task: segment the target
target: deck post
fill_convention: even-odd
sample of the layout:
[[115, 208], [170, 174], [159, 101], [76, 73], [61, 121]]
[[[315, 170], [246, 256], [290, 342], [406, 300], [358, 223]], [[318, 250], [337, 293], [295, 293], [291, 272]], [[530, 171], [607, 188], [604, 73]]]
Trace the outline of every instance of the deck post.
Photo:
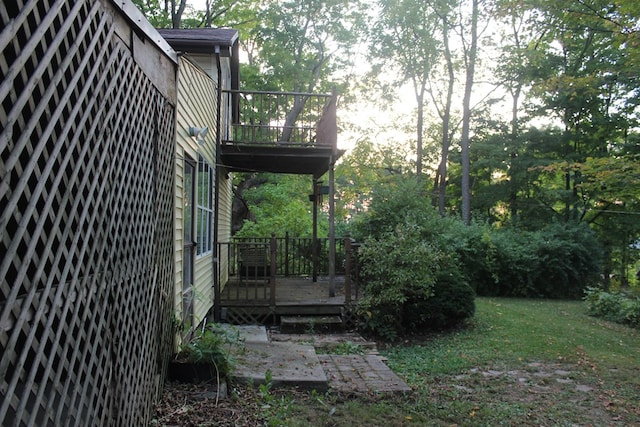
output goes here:
[[335, 297], [336, 290], [335, 281], [335, 269], [336, 247], [335, 242], [335, 220], [334, 177], [334, 161], [332, 160], [329, 171], [329, 266], [329, 297]]
[[288, 230], [285, 234], [285, 257], [284, 261], [285, 277], [289, 277], [289, 243], [290, 238]]
[[312, 281], [316, 284], [318, 277], [318, 232], [317, 228], [318, 216], [318, 209], [319, 187], [320, 184], [317, 179], [313, 178], [313, 214], [312, 247]]
[[350, 235], [347, 231], [345, 238], [345, 304], [349, 304], [351, 301], [351, 280], [350, 276], [351, 268], [351, 261], [352, 257], [351, 250], [352, 252]]
[[271, 236], [270, 247], [270, 282], [270, 303], [273, 308], [276, 304], [276, 265], [277, 247], [276, 236], [273, 232]]
[[330, 297], [335, 297], [336, 290], [335, 281], [335, 264], [336, 252], [335, 229], [335, 176], [334, 171], [336, 159], [339, 157], [337, 149], [337, 128], [336, 119], [337, 97], [337, 89], [334, 87], [332, 91], [332, 98], [330, 104], [333, 108], [328, 111], [332, 125], [329, 140], [332, 147], [332, 153], [329, 166], [329, 291]]

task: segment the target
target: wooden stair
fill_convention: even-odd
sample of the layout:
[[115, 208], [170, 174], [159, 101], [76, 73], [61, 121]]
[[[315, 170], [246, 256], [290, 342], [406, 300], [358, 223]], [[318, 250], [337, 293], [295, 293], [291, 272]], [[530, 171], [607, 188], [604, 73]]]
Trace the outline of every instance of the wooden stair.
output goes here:
[[280, 333], [298, 333], [321, 332], [332, 332], [341, 331], [343, 328], [343, 322], [341, 316], [335, 315], [319, 315], [299, 316], [281, 316], [280, 321]]

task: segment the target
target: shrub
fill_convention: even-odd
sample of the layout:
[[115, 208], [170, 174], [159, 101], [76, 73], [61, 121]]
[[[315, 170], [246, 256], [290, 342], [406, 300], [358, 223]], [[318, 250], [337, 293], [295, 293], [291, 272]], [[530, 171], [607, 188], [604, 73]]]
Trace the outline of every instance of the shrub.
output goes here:
[[527, 231], [514, 228], [496, 229], [481, 226], [471, 227], [465, 232], [454, 230], [457, 236], [462, 236], [453, 247], [459, 257], [471, 286], [479, 295], [490, 296], [563, 298], [580, 298], [585, 287], [594, 282], [600, 269], [600, 246], [591, 230], [585, 224], [565, 223], [551, 225], [543, 230], [535, 231]]
[[361, 271], [364, 284], [364, 295], [359, 302], [359, 310], [364, 319], [363, 327], [373, 333], [392, 340], [405, 330], [403, 318], [405, 304], [412, 300], [425, 300], [433, 296], [433, 287], [436, 281], [436, 275], [443, 254], [428, 242], [421, 238], [419, 226], [407, 224], [397, 226], [395, 233], [387, 233], [378, 238], [368, 239], [360, 252]]
[[[420, 187], [416, 181], [403, 176], [375, 189], [368, 211], [359, 218], [353, 229], [355, 237], [364, 242], [360, 254], [361, 271], [364, 287], [363, 296], [359, 302], [359, 309], [363, 319], [362, 328], [386, 339], [394, 339], [400, 334], [426, 328], [436, 329], [457, 323], [474, 314], [474, 293], [467, 283], [466, 270], [459, 260], [457, 248], [465, 248], [467, 238], [460, 235], [475, 236], [476, 230], [464, 226], [460, 220], [448, 217], [442, 218], [431, 205], [429, 198], [420, 196]], [[482, 249], [478, 249], [477, 256], [482, 258]]]
[[535, 240], [536, 244], [535, 255], [538, 261], [537, 273], [533, 279], [535, 289], [542, 296], [552, 298], [580, 298], [587, 286], [594, 283], [600, 270], [601, 252], [601, 247], [594, 234], [586, 224], [580, 223], [554, 223], [540, 232], [540, 238]]
[[216, 323], [208, 323], [201, 329], [196, 330], [191, 338], [181, 344], [179, 350], [174, 357], [176, 361], [198, 364], [210, 364], [214, 365], [220, 376], [225, 377], [232, 372], [234, 362], [230, 352], [231, 347], [240, 345], [241, 341], [238, 334]]
[[587, 306], [588, 311], [591, 316], [597, 317], [636, 328], [640, 328], [640, 297], [620, 291], [614, 292], [607, 292], [599, 288], [590, 287], [586, 289], [584, 300]]
[[405, 307], [405, 317], [411, 331], [427, 330], [439, 330], [455, 326], [474, 315], [475, 311], [475, 293], [465, 280], [459, 269], [447, 269], [439, 273], [434, 288], [434, 296], [425, 300], [410, 300]]

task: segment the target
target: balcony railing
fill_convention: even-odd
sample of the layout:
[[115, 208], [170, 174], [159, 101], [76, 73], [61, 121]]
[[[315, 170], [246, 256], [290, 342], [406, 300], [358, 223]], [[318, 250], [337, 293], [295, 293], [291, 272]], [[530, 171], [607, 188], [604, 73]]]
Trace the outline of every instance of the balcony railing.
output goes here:
[[222, 144], [257, 144], [302, 146], [307, 147], [330, 146], [335, 148], [337, 131], [336, 120], [336, 96], [331, 94], [317, 94], [290, 92], [274, 92], [226, 90], [222, 94], [229, 102], [225, 104], [233, 106], [232, 118], [232, 133], [222, 138]]

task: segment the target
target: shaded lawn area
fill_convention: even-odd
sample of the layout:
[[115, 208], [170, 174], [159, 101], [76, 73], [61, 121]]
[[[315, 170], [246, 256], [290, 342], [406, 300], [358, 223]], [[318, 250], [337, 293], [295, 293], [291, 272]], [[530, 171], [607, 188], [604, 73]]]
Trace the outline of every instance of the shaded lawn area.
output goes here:
[[424, 342], [388, 349], [389, 365], [403, 376], [417, 392], [407, 403], [406, 409], [412, 418], [420, 418], [432, 425], [595, 425], [640, 425], [640, 335], [638, 331], [587, 316], [583, 302], [477, 298], [477, 316], [469, 329], [435, 337]]
[[330, 415], [313, 401], [298, 401], [297, 409], [282, 425], [304, 425], [314, 420], [314, 425], [335, 426], [359, 425], [392, 426], [415, 425], [442, 426], [581, 426], [640, 425], [640, 332], [588, 316], [581, 301], [560, 301], [478, 298], [476, 316], [465, 330], [408, 339], [401, 345], [389, 346], [384, 351], [390, 367], [408, 382], [415, 392], [406, 396], [360, 398], [328, 397], [323, 403], [332, 408]]
[[[414, 393], [397, 396], [347, 396], [334, 393], [319, 394], [292, 390], [272, 390], [267, 394], [236, 388], [236, 395], [226, 404], [249, 405], [259, 412], [253, 421], [260, 419], [262, 425], [283, 426], [533, 426], [617, 426], [640, 425], [640, 333], [635, 330], [587, 316], [582, 302], [478, 298], [476, 316], [465, 329], [447, 333], [408, 338], [400, 345], [387, 346], [382, 352], [388, 359], [388, 365], [412, 387]], [[219, 419], [206, 425], [227, 425]], [[234, 425], [244, 425], [238, 419]]]

